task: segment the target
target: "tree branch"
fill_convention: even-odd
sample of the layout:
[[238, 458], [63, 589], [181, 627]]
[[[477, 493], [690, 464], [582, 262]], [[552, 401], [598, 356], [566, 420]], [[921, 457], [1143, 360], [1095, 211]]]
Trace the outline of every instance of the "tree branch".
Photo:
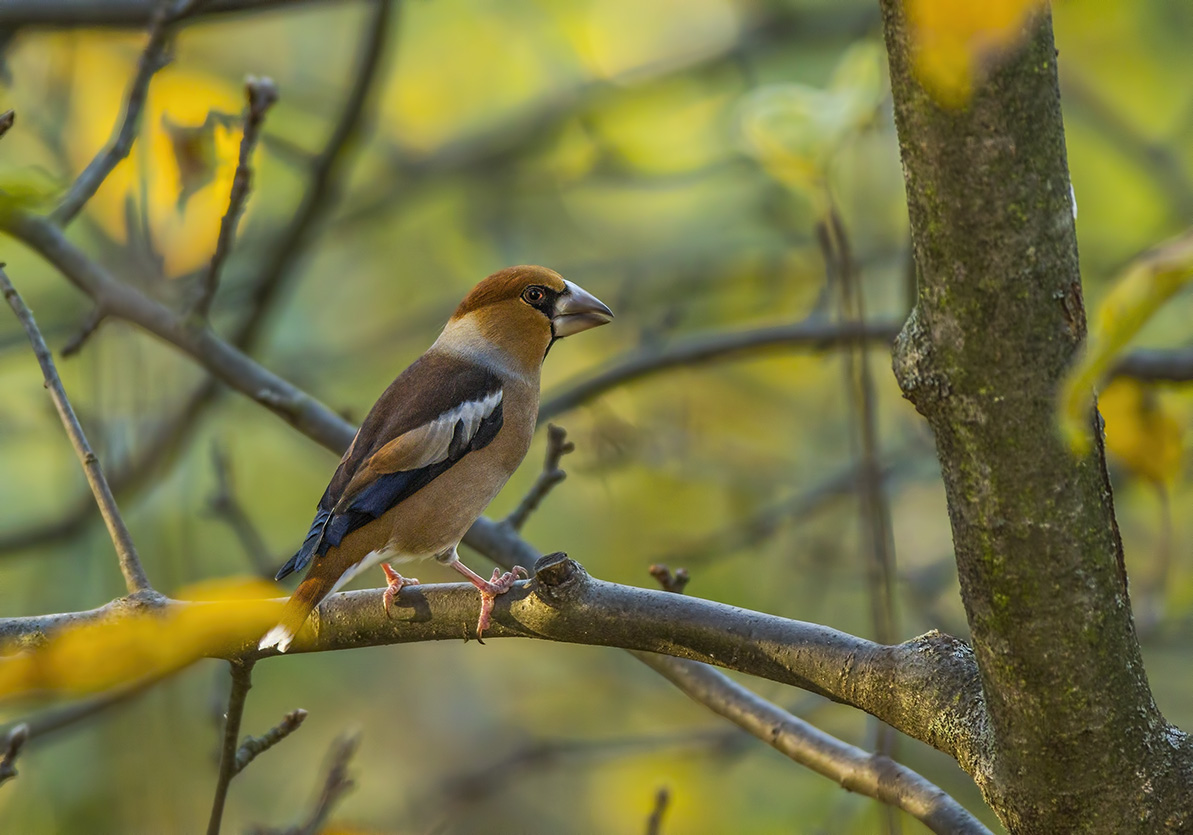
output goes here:
[[123, 117], [107, 146], [96, 155], [74, 182], [66, 195], [50, 216], [54, 224], [61, 226], [68, 225], [94, 194], [117, 164], [126, 158], [136, 137], [150, 82], [154, 74], [168, 63], [168, 57], [177, 23], [187, 16], [199, 0], [160, 0], [150, 20], [148, 40], [139, 60], [137, 70], [128, 89]]
[[990, 835], [989, 830], [944, 791], [914, 771], [883, 755], [873, 754], [839, 740], [756, 695], [718, 671], [698, 663], [649, 653], [634, 653], [637, 657], [694, 700], [729, 720], [795, 761], [838, 783], [847, 790], [873, 798], [910, 814], [940, 835]]
[[[361, 56], [340, 117], [320, 154], [312, 163], [310, 179], [299, 206], [278, 243], [273, 256], [264, 268], [252, 294], [251, 313], [242, 326], [243, 331], [260, 332], [260, 324], [269, 311], [268, 306], [259, 302], [274, 293], [289, 271], [309, 247], [313, 237], [312, 231], [318, 222], [336, 203], [338, 186], [348, 157], [362, 133], [367, 106], [372, 99], [391, 33], [393, 0], [372, 0], [372, 13], [366, 18], [362, 32]], [[250, 339], [242, 347], [251, 351], [254, 346]]]
[[240, 745], [236, 753], [234, 764], [233, 776], [239, 773], [258, 756], [274, 746], [301, 727], [308, 714], [306, 710], [297, 709], [285, 715], [280, 723], [272, 728], [260, 737], [246, 737]]
[[553, 424], [548, 424], [547, 451], [543, 469], [530, 490], [515, 510], [506, 517], [502, 524], [516, 532], [521, 530], [526, 521], [552, 489], [566, 479], [566, 472], [559, 466], [563, 456], [574, 451], [575, 447], [573, 443], [567, 441], [567, 430]]
[[218, 379], [262, 404], [307, 435], [329, 447], [345, 449], [356, 431], [345, 420], [292, 385], [256, 363], [205, 327], [191, 327], [184, 318], [130, 286], [119, 281], [70, 242], [59, 228], [43, 218], [14, 210], [0, 219], [0, 226], [30, 246], [59, 269], [63, 275], [113, 316], [132, 322], [172, 344], [196, 359]]
[[798, 323], [733, 332], [715, 332], [691, 336], [662, 347], [647, 347], [613, 361], [591, 377], [565, 386], [563, 391], [545, 400], [540, 406], [539, 421], [545, 421], [586, 402], [613, 388], [675, 368], [793, 348], [819, 350], [859, 340], [889, 345], [899, 330], [899, 323], [885, 322], [865, 324], [806, 320]]
[[32, 316], [0, 265], [0, 289], [27, 333], [44, 376], [46, 385], [68, 436], [80, 461], [117, 553], [120, 568], [130, 594], [153, 590], [142, 567], [130, 534], [116, 504], [97, 457], [92, 451], [58, 376], [51, 354]]
[[13, 126], [15, 122], [15, 110], [9, 109], [0, 114], [0, 137], [3, 137]]
[[1165, 350], [1151, 349], [1138, 349], [1126, 355], [1114, 368], [1108, 376], [1108, 380], [1118, 377], [1125, 377], [1152, 382], [1184, 383], [1193, 381], [1193, 348], [1178, 348]]
[[[0, 28], [10, 29], [27, 26], [80, 28], [102, 26], [130, 28], [148, 26], [161, 5], [160, 0], [5, 0], [0, 6]], [[313, 5], [316, 0], [207, 0], [189, 16], [195, 20], [214, 18], [230, 14], [269, 10], [280, 7], [291, 8], [301, 5]]]
[[661, 787], [656, 793], [654, 805], [651, 813], [647, 820], [646, 829], [645, 828], [646, 835], [661, 835], [662, 827], [662, 821], [670, 800], [670, 794], [666, 787]]
[[0, 785], [12, 778], [16, 777], [18, 773], [15, 767], [15, 760], [29, 735], [29, 727], [23, 723], [15, 726], [7, 734], [3, 748], [3, 754], [0, 758]]
[[[990, 835], [989, 831], [949, 795], [917, 773], [880, 752], [873, 755], [827, 734], [738, 684], [722, 673], [706, 665], [670, 656], [632, 651], [635, 657], [667, 679], [690, 698], [729, 720], [798, 763], [838, 782], [843, 788], [878, 800], [890, 808], [898, 808], [917, 818], [933, 831], [942, 834], [980, 833]], [[665, 566], [651, 566], [651, 573], [668, 593], [682, 594], [689, 578], [684, 568], [673, 572]]]
[[251, 676], [255, 659], [244, 659], [230, 661], [231, 679], [228, 706], [225, 714], [224, 731], [217, 782], [206, 835], [219, 835], [226, 798], [230, 782], [243, 766], [238, 767], [239, 733], [248, 692], [252, 687]]
[[317, 835], [326, 823], [335, 805], [341, 797], [355, 787], [355, 783], [348, 775], [348, 766], [359, 744], [359, 733], [348, 733], [334, 741], [330, 751], [328, 772], [326, 776], [317, 802], [308, 819], [302, 824], [284, 829], [271, 829], [263, 827], [257, 827], [250, 831], [255, 835]]
[[250, 77], [245, 84], [246, 105], [243, 120], [244, 124], [237, 165], [230, 192], [227, 210], [221, 221], [215, 250], [207, 270], [203, 275], [198, 296], [191, 309], [191, 314], [203, 319], [207, 318], [219, 286], [220, 273], [234, 241], [237, 227], [250, 191], [253, 176], [251, 160], [267, 110], [278, 100], [277, 88], [271, 79]]
[[[896, 728], [958, 758], [970, 773], [983, 757], [984, 706], [972, 654], [965, 643], [935, 632], [898, 645], [884, 646], [822, 626], [790, 620], [701, 599], [607, 583], [590, 577], [579, 565], [559, 554], [540, 559], [533, 583], [523, 582], [497, 600], [492, 630], [485, 637], [520, 637], [657, 652], [721, 666], [799, 687], [869, 712]], [[327, 599], [296, 638], [290, 653], [335, 651], [368, 646], [460, 639], [470, 634], [481, 605], [472, 585], [462, 583], [408, 587], [401, 592], [387, 616], [376, 589], [338, 594]], [[113, 616], [123, 608], [112, 604], [99, 610], [50, 616], [0, 619], [0, 637], [27, 646], [41, 644], [52, 631]], [[276, 654], [257, 652], [255, 634], [232, 646], [211, 649], [211, 655], [231, 659], [255, 659]], [[203, 603], [170, 601], [163, 604], [166, 615], [178, 607], [208, 605]]]

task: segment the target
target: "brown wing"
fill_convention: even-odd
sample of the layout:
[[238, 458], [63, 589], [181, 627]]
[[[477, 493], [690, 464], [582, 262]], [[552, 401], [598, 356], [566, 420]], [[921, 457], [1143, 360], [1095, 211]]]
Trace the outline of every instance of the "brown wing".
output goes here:
[[390, 385], [370, 411], [325, 491], [303, 547], [278, 571], [277, 580], [301, 568], [340, 542], [347, 533], [373, 520], [438, 477], [467, 454], [490, 443], [502, 425], [501, 378], [482, 366], [446, 354], [428, 353], [415, 362]]

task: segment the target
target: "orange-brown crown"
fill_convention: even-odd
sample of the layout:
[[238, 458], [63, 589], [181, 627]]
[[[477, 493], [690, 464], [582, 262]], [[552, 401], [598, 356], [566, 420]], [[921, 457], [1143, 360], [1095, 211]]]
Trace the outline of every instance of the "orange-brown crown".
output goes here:
[[480, 281], [458, 306], [452, 318], [457, 319], [486, 307], [508, 301], [519, 299], [525, 290], [533, 284], [546, 287], [558, 293], [563, 292], [566, 288], [563, 278], [554, 271], [544, 267], [532, 265], [521, 265], [503, 269]]

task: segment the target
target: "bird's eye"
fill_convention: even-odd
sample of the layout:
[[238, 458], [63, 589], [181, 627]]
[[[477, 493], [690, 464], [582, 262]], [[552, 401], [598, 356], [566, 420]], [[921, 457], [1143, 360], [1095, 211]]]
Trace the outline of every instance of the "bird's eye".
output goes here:
[[536, 304], [542, 301], [545, 297], [545, 292], [542, 287], [535, 286], [531, 286], [524, 291], [523, 295], [523, 299], [529, 303]]

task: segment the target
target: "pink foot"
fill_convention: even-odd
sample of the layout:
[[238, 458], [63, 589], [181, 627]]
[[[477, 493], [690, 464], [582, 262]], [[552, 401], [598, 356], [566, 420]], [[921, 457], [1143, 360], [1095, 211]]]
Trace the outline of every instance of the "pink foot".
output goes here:
[[525, 568], [515, 565], [512, 571], [503, 573], [495, 568], [489, 581], [473, 581], [481, 595], [481, 606], [480, 615], [477, 626], [477, 640], [483, 644], [482, 636], [484, 631], [491, 626], [491, 616], [494, 606], [496, 597], [509, 591], [518, 579], [527, 579], [529, 575]]
[[394, 600], [403, 587], [408, 586], [419, 585], [419, 580], [415, 578], [404, 578], [399, 574], [387, 563], [382, 563], [381, 567], [386, 577], [387, 587], [383, 594], [383, 605], [388, 616]]

